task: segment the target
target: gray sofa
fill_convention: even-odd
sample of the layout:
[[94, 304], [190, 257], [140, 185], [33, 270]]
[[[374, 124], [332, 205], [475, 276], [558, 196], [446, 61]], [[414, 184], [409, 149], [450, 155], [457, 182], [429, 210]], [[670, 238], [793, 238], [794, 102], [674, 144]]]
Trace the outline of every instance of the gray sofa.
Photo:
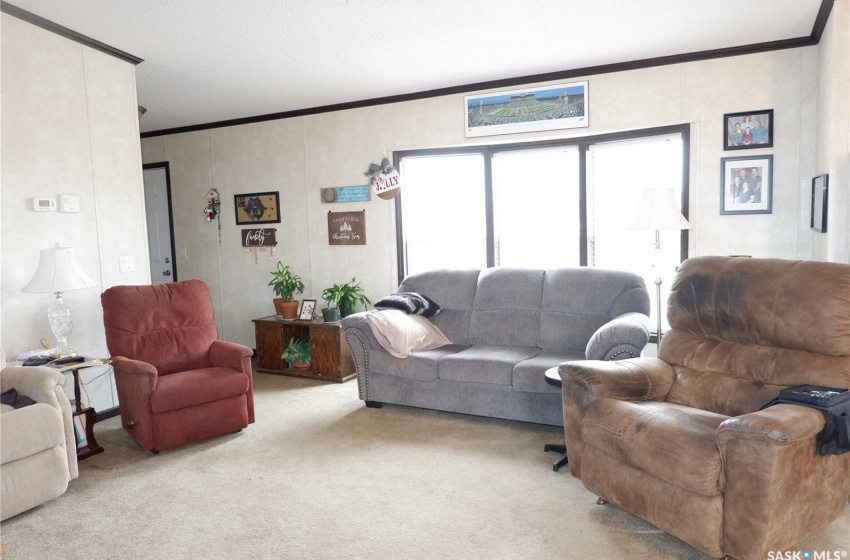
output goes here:
[[410, 276], [403, 280], [398, 291], [416, 292], [429, 297], [442, 307], [442, 312], [431, 319], [454, 344], [415, 353], [403, 359], [393, 357], [380, 346], [373, 335], [363, 312], [345, 317], [341, 324], [355, 363], [360, 397], [369, 407], [387, 403], [560, 426], [563, 420], [560, 389], [545, 382], [544, 371], [567, 361], [588, 359], [609, 360], [639, 356], [648, 341], [649, 298], [643, 279], [631, 273], [583, 267], [579, 268], [541, 270], [494, 268], [479, 270], [438, 270]]

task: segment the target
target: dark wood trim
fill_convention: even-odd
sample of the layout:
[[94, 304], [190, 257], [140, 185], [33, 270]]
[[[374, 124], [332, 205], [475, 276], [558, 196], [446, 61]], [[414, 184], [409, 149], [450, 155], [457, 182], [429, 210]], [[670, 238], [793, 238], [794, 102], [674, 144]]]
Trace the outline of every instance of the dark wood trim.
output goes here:
[[96, 413], [95, 423], [97, 423], [107, 419], [115, 417], [120, 415], [120, 407], [115, 406]]
[[130, 63], [136, 65], [144, 61], [143, 59], [96, 40], [65, 27], [18, 7], [4, 1], [0, 1], [0, 11], [56, 34], [76, 42], [120, 59]]
[[579, 153], [579, 220], [580, 224], [579, 239], [579, 266], [587, 266], [589, 257], [588, 239], [587, 186], [587, 154], [589, 143], [583, 142], [578, 145]]
[[172, 200], [171, 182], [170, 177], [170, 167], [168, 161], [152, 163], [143, 164], [143, 170], [164, 168], [166, 177], [166, 191], [168, 207], [168, 216], [170, 233], [171, 251], [171, 261], [173, 272], [173, 281], [178, 282], [178, 274], [176, 254], [176, 246], [174, 234], [174, 220]]
[[492, 172], [492, 161], [493, 153], [489, 150], [484, 150], [483, 155], [484, 177], [485, 228], [486, 266], [489, 268], [496, 266], [496, 248], [495, 215]]
[[819, 43], [821, 39], [833, 7], [834, 0], [823, 0], [813, 26], [811, 37], [815, 44]]
[[158, 130], [141, 133], [141, 138], [146, 138], [248, 124], [372, 106], [416, 100], [476, 91], [526, 85], [535, 83], [612, 73], [718, 58], [746, 55], [770, 51], [810, 46], [818, 43], [812, 36], [797, 38], [659, 57], [524, 76], [481, 82], [397, 95], [275, 113]]
[[[402, 202], [403, 190], [394, 197], [395, 213], [396, 246], [397, 266], [397, 275], [398, 285], [401, 285], [404, 278], [404, 274], [407, 269], [406, 250], [402, 217]], [[400, 158], [398, 152], [393, 152], [393, 165], [400, 173]]]

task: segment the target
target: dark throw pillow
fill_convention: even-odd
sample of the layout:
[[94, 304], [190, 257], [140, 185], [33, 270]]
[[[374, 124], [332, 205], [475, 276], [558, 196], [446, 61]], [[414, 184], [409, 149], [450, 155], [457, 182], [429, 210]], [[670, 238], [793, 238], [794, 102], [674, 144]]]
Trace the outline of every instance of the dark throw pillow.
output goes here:
[[440, 306], [428, 297], [414, 292], [400, 292], [384, 297], [373, 305], [377, 309], [396, 309], [408, 314], [412, 314], [421, 315], [427, 319], [436, 315], [442, 310]]
[[17, 409], [35, 404], [35, 401], [24, 395], [19, 395], [15, 389], [10, 389], [0, 395], [0, 403], [12, 406]]

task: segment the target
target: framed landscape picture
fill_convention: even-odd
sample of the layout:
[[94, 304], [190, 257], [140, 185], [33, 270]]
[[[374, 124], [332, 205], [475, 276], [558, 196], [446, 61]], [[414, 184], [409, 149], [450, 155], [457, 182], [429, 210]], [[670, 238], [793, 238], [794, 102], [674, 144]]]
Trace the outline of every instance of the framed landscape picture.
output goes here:
[[465, 112], [466, 137], [472, 137], [582, 127], [589, 127], [588, 112], [588, 81], [578, 82], [494, 93], [465, 96], [464, 100]]
[[772, 214], [772, 173], [773, 155], [749, 157], [733, 157], [721, 158], [721, 203], [720, 214]]
[[773, 109], [724, 114], [724, 150], [736, 150], [772, 147], [774, 126]]
[[279, 207], [279, 192], [264, 192], [259, 193], [238, 194], [234, 196], [235, 200], [236, 225], [270, 223], [281, 223]]

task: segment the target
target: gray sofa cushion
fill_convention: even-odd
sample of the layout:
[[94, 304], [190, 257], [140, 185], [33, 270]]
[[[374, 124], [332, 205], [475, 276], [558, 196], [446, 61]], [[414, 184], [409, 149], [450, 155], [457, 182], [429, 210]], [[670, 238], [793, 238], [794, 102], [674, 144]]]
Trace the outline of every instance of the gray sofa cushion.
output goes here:
[[547, 369], [558, 366], [563, 363], [568, 361], [585, 360], [584, 352], [573, 352], [561, 350], [542, 350], [539, 354], [529, 359], [519, 362], [514, 368], [512, 376], [512, 384], [515, 391], [535, 393], [560, 393], [562, 389], [546, 382], [544, 374]]
[[434, 381], [438, 379], [438, 361], [445, 356], [465, 350], [469, 346], [455, 345], [449, 345], [430, 350], [415, 352], [405, 359], [399, 359], [382, 350], [373, 351], [370, 355], [370, 369], [373, 371], [421, 381]]
[[469, 330], [470, 340], [475, 344], [480, 344], [536, 347], [540, 329], [540, 310], [543, 286], [544, 271], [536, 270], [501, 268], [493, 268], [480, 271]]
[[641, 279], [632, 273], [602, 269], [581, 267], [577, 268], [548, 270], [544, 276], [539, 336], [535, 344], [544, 349], [560, 349], [578, 352], [584, 352], [590, 339], [599, 327], [620, 314], [631, 311], [649, 314], [649, 304], [646, 289]]
[[469, 344], [469, 327], [472, 309], [480, 270], [474, 270], [437, 270], [408, 276], [404, 279], [399, 287], [398, 291], [416, 292], [431, 299], [441, 307], [444, 311], [430, 319], [454, 344]]
[[439, 360], [439, 378], [448, 380], [506, 385], [512, 385], [512, 373], [515, 365], [520, 362], [536, 355], [540, 351], [537, 347], [505, 346], [478, 344], [460, 352], [445, 356]]

